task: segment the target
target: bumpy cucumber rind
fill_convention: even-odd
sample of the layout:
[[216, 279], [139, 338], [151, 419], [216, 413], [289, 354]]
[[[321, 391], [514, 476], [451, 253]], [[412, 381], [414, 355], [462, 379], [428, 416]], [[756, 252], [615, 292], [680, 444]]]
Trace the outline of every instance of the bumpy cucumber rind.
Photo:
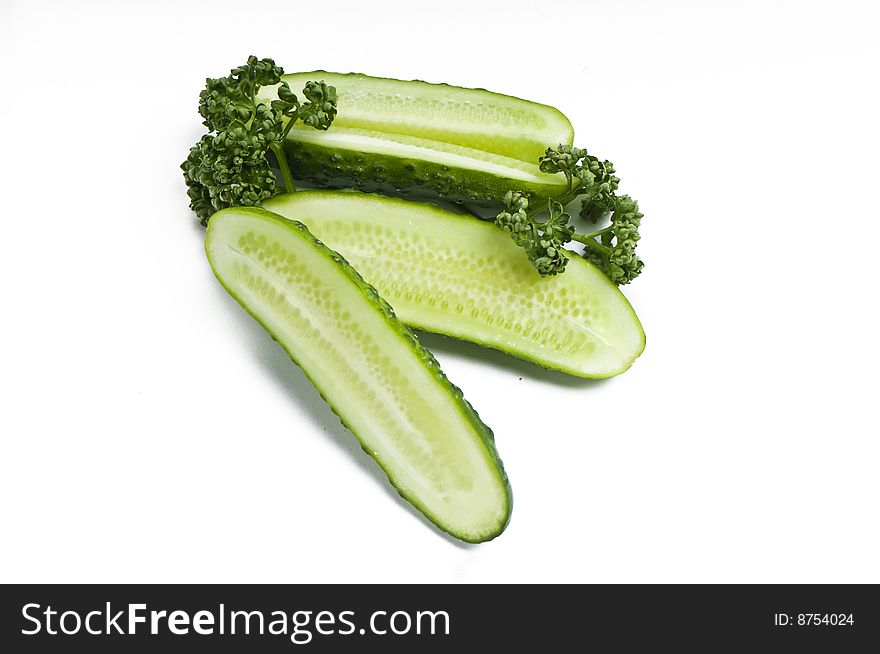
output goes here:
[[[247, 207], [237, 207], [216, 212], [208, 224], [208, 236], [215, 217], [227, 213], [245, 213], [276, 222], [296, 232], [322, 254], [335, 263], [342, 274], [356, 286], [362, 296], [383, 316], [388, 327], [400, 337], [431, 372], [436, 382], [444, 388], [478, 435], [495, 467], [499, 481], [503, 487], [506, 500], [505, 517], [495, 529], [485, 534], [474, 535], [457, 533], [446, 527], [440, 519], [429, 511], [415, 498], [401, 491], [393, 482], [393, 473], [358, 439], [364, 452], [376, 461], [400, 496], [415, 507], [439, 529], [462, 541], [476, 543], [488, 541], [500, 535], [509, 523], [513, 502], [512, 489], [497, 450], [492, 430], [481, 420], [477, 412], [464, 397], [462, 391], [446, 377], [433, 354], [421, 345], [416, 335], [397, 318], [391, 306], [360, 275], [341, 255], [327, 247], [311, 233], [303, 223], [283, 217], [261, 208]], [[274, 341], [278, 343], [315, 386], [321, 396], [343, 425], [357, 437], [356, 433], [346, 421], [342, 410], [334, 404], [322, 388], [316, 384], [306, 369], [302, 367], [295, 354], [286, 348], [281, 340], [260, 317], [247, 306], [217, 272], [211, 259], [208, 247], [209, 239], [207, 235], [205, 245], [211, 267], [221, 285], [251, 317], [263, 327]]]
[[323, 188], [349, 188], [407, 198], [424, 198], [499, 208], [507, 191], [518, 191], [528, 194], [533, 203], [544, 203], [565, 191], [567, 187], [564, 179], [557, 184], [539, 184], [523, 180], [508, 179], [495, 174], [473, 169], [449, 166], [422, 160], [325, 146], [293, 140], [294, 134], [284, 144], [289, 165], [297, 178]]

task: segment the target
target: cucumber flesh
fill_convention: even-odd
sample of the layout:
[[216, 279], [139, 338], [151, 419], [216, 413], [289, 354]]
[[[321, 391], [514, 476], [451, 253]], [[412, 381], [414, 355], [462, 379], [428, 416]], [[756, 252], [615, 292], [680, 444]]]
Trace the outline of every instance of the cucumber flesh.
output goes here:
[[541, 203], [566, 191], [567, 183], [563, 173], [549, 174], [541, 172], [537, 164], [453, 144], [439, 142], [407, 135], [389, 134], [370, 130], [338, 127], [335, 123], [330, 130], [323, 133], [310, 128], [292, 128], [285, 142], [285, 150], [291, 169], [296, 177], [322, 187], [351, 188], [400, 195], [468, 202], [485, 206], [500, 206], [506, 192], [516, 190], [530, 194], [533, 202]]
[[[358, 74], [344, 74], [321, 71], [288, 74], [281, 77], [298, 94], [308, 80], [322, 80], [336, 88], [339, 111], [333, 127], [359, 128], [394, 134], [409, 135], [486, 151], [535, 164], [547, 147], [562, 144], [571, 145], [574, 133], [570, 121], [558, 110], [549, 106], [481, 89], [471, 89], [441, 84], [381, 78]], [[276, 96], [273, 86], [260, 91], [260, 97], [272, 99]]]
[[508, 522], [512, 501], [506, 476], [495, 449], [492, 434], [410, 331], [397, 320], [389, 307], [340, 256], [318, 242], [303, 225], [257, 208], [237, 208], [220, 211], [209, 220], [205, 248], [214, 273], [229, 293], [271, 334], [305, 372], [343, 422], [356, 435], [365, 451], [382, 467], [399, 493], [444, 531], [467, 542], [481, 542], [499, 535]]
[[563, 274], [541, 278], [523, 253], [506, 234], [492, 224], [442, 210], [434, 205], [353, 192], [304, 191], [276, 197], [264, 204], [278, 214], [305, 223], [320, 240], [345, 257], [392, 305], [398, 317], [411, 327], [475, 342], [576, 376], [592, 378], [613, 376], [627, 370], [644, 349], [645, 334], [629, 302], [601, 271], [573, 253]]

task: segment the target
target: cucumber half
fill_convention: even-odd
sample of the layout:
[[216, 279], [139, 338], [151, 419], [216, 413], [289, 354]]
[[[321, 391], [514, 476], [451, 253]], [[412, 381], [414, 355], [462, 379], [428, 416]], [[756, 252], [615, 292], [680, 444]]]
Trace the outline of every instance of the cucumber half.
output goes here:
[[645, 336], [634, 310], [619, 290], [601, 271], [573, 253], [563, 274], [541, 278], [523, 253], [506, 233], [489, 223], [439, 209], [434, 205], [354, 192], [303, 191], [270, 199], [264, 206], [279, 214], [306, 224], [318, 238], [343, 256], [391, 303], [398, 317], [409, 326], [478, 343], [583, 378], [609, 377], [627, 370], [644, 349]]
[[[322, 80], [336, 88], [339, 111], [333, 127], [357, 128], [418, 137], [494, 153], [535, 164], [547, 147], [562, 144], [571, 145], [574, 133], [571, 123], [559, 110], [549, 106], [481, 89], [471, 89], [442, 84], [381, 78], [358, 74], [344, 74], [320, 71], [282, 75], [294, 92], [299, 92], [308, 80]], [[261, 98], [274, 99], [276, 91], [272, 86], [260, 91]]]
[[304, 225], [259, 208], [236, 208], [220, 211], [209, 220], [205, 245], [209, 263], [222, 286], [258, 321], [304, 371], [334, 411], [386, 473], [397, 491], [442, 530], [468, 543], [489, 540], [502, 532], [509, 519], [512, 503], [509, 484], [494, 445], [492, 432], [463, 398], [460, 390], [448, 381], [433, 356], [419, 344], [415, 336], [396, 319], [391, 309], [342, 257], [317, 241]]

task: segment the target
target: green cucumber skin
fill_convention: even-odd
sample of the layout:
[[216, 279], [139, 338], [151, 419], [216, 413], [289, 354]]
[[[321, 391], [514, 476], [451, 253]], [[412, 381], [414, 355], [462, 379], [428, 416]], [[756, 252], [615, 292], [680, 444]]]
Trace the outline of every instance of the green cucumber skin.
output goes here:
[[[360, 275], [343, 257], [326, 246], [313, 235], [304, 224], [275, 214], [263, 208], [251, 207], [236, 207], [217, 212], [209, 222], [205, 241], [206, 253], [216, 278], [227, 292], [284, 350], [312, 383], [344, 427], [353, 433], [361, 445], [362, 450], [372, 458], [383, 471], [399, 495], [426, 516], [438, 529], [464, 542], [479, 543], [494, 539], [504, 531], [509, 523], [512, 511], [513, 499], [511, 486], [496, 447], [493, 432], [480, 418], [476, 411], [464, 397], [462, 391], [446, 377], [433, 354], [420, 344], [416, 335], [396, 317], [392, 308]], [[248, 307], [218, 273], [211, 259], [208, 247], [210, 233], [216, 216], [228, 213], [245, 213], [283, 225], [307, 241], [327, 259], [332, 260], [344, 276], [356, 286], [360, 293], [384, 318], [386, 323], [408, 346], [430, 371], [437, 383], [445, 389], [464, 417], [475, 430], [495, 467], [498, 479], [503, 487], [506, 500], [505, 518], [493, 532], [477, 537], [455, 533], [444, 525], [440, 519], [429, 511], [414, 498], [403, 492], [394, 482], [393, 472], [386, 467], [375, 454], [366, 447], [347, 421], [343, 411], [330, 400], [328, 392], [314, 381], [307, 370], [301, 365], [296, 356], [256, 313]]]
[[566, 191], [567, 186], [564, 180], [557, 184], [543, 184], [500, 177], [495, 174], [472, 169], [452, 167], [418, 159], [325, 147], [288, 138], [283, 146], [294, 177], [320, 187], [333, 189], [352, 188], [366, 192], [376, 192], [392, 196], [436, 199], [459, 203], [468, 203], [488, 207], [501, 207], [506, 193], [513, 190], [528, 193], [532, 202], [544, 203]]
[[[583, 378], [607, 378], [626, 372], [643, 351], [645, 346], [645, 334], [636, 313], [619, 288], [593, 266], [578, 255], [571, 252], [567, 270], [554, 278], [537, 278], [543, 290], [564, 284], [577, 268], [598, 284], [600, 289], [625, 317], [626, 327], [631, 339], [625, 349], [627, 356], [611, 367], [588, 367], [560, 357], [542, 357], [509, 341], [504, 343], [504, 332], [495, 329], [492, 340], [482, 337], [467, 327], [456, 325], [451, 309], [443, 309], [432, 303], [428, 319], [420, 319], [402, 303], [397, 306], [398, 316], [411, 328], [468, 341], [529, 361], [549, 370], [553, 370]], [[461, 222], [470, 231], [488, 232], [492, 239], [493, 248], [508, 247], [507, 235], [499, 232], [500, 238], [495, 235], [495, 226], [468, 216], [453, 214], [433, 205], [348, 191], [331, 191], [315, 190], [276, 196], [265, 203], [266, 208], [293, 220], [312, 221], [312, 228], [320, 238], [322, 234], [320, 219], [315, 217], [321, 208], [321, 202], [327, 202], [327, 212], [332, 212], [332, 202], [339, 200], [362, 203], [365, 216], [374, 211], [389, 216], [389, 209], [404, 208], [416, 223], [420, 219], [428, 221], [434, 215]], [[384, 289], [385, 296], [393, 303], [398, 300], [393, 289], [385, 287], [380, 279], [369, 279], [372, 284]], [[343, 243], [333, 243], [328, 233], [323, 236], [343, 254], [349, 251]], [[396, 270], [400, 277], [417, 277], [412, 271]], [[521, 253], [511, 244], [509, 256], [519, 257]], [[443, 269], [435, 269], [430, 277], [442, 277]], [[303, 210], [303, 207], [317, 200], [318, 204]], [[389, 262], [386, 270], [394, 270], [394, 263]], [[523, 254], [522, 266], [530, 267]], [[498, 256], [508, 256], [499, 250]], [[420, 308], [425, 311], [425, 305], [421, 302]]]
[[[554, 147], [560, 144], [572, 145], [574, 136], [572, 124], [562, 112], [552, 106], [480, 88], [469, 88], [440, 83], [377, 77], [358, 73], [339, 73], [320, 70], [285, 74], [282, 78], [296, 94], [308, 80], [323, 80], [336, 88], [339, 101], [339, 113], [335, 120], [336, 124], [421, 137], [478, 149], [534, 163], [543, 155], [547, 147]], [[353, 97], [372, 94], [382, 102], [391, 102], [391, 108], [378, 109]], [[412, 108], [419, 113], [418, 120], [407, 120]], [[475, 109], [471, 115], [461, 115], [462, 106]], [[346, 104], [354, 104], [353, 111], [346, 112]], [[444, 120], [451, 113], [453, 120]], [[426, 114], [420, 113], [427, 106]]]

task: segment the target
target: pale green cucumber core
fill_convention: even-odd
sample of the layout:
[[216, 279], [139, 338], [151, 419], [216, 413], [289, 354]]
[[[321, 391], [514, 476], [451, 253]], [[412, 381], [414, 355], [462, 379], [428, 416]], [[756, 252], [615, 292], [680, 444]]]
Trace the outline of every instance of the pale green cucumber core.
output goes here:
[[441, 210], [433, 205], [352, 192], [311, 191], [279, 196], [266, 202], [267, 209], [307, 224], [316, 236], [343, 256], [387, 299], [401, 320], [412, 327], [465, 339], [535, 361], [540, 365], [584, 377], [608, 377], [625, 371], [641, 353], [646, 339], [634, 311], [619, 290], [595, 267], [573, 254], [563, 274], [541, 278], [523, 253], [506, 234], [492, 224]]
[[262, 210], [237, 208], [216, 213], [209, 222], [206, 245], [209, 261], [219, 280], [244, 308], [260, 322], [300, 366], [368, 452], [381, 465], [398, 491], [443, 529], [464, 540], [481, 541], [498, 535], [508, 521], [510, 504], [506, 479], [491, 444], [491, 434], [442, 374], [433, 359], [344, 261], [321, 245], [302, 226]]
[[[307, 81], [324, 81], [337, 89], [339, 112], [333, 124], [338, 127], [367, 129], [381, 132], [414, 136], [463, 146], [535, 163], [547, 147], [572, 143], [573, 129], [567, 118], [554, 107], [480, 89], [471, 89], [441, 84], [381, 78], [358, 74], [343, 74], [321, 71], [283, 75], [292, 91], [299, 94]], [[260, 98], [275, 98], [274, 86], [260, 90]]]

